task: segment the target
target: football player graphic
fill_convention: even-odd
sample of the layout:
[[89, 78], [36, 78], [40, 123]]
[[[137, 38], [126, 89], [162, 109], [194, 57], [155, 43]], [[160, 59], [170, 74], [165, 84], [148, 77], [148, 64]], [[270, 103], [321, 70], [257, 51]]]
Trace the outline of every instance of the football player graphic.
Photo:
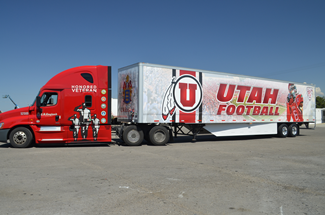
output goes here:
[[292, 121], [297, 122], [303, 121], [303, 96], [300, 94], [298, 94], [297, 89], [295, 85], [291, 83], [289, 83], [288, 88], [289, 93], [287, 97], [287, 121], [290, 122], [292, 118]]

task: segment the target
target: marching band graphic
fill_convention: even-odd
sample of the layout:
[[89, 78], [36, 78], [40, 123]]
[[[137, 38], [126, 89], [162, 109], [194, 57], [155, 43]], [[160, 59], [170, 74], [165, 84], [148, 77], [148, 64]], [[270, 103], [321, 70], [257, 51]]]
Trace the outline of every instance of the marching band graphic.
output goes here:
[[129, 75], [127, 75], [126, 78], [126, 80], [123, 85], [123, 99], [124, 103], [129, 104], [132, 100], [131, 101], [132, 95], [132, 83], [129, 77]]
[[119, 111], [123, 112], [127, 115], [124, 116], [126, 117], [130, 120], [135, 120], [137, 116], [136, 113], [134, 106], [135, 99], [131, 99], [136, 97], [133, 96], [136, 96], [136, 86], [133, 86], [132, 83], [131, 78], [133, 81], [132, 74], [127, 74], [125, 78], [122, 79], [126, 80], [123, 82], [123, 87], [122, 100], [123, 102], [120, 108], [119, 107]]
[[83, 140], [86, 140], [88, 135], [88, 129], [90, 124], [92, 123], [91, 128], [92, 126], [93, 133], [93, 137], [95, 141], [97, 140], [99, 128], [100, 128], [100, 121], [95, 113], [93, 119], [91, 116], [91, 111], [87, 108], [85, 103], [83, 103], [75, 108], [74, 111], [79, 112], [79, 118], [77, 118], [77, 114], [75, 114], [68, 119], [71, 121], [73, 126], [69, 128], [73, 133], [74, 140], [77, 141], [78, 139], [79, 130], [81, 130], [81, 136]]

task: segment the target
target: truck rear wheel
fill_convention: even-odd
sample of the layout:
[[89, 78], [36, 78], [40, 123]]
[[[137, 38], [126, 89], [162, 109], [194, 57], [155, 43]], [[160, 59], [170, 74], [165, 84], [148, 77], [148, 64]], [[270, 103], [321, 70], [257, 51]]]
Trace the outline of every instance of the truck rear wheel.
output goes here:
[[291, 124], [288, 128], [288, 136], [291, 137], [296, 137], [299, 133], [299, 128], [297, 124]]
[[288, 136], [288, 126], [285, 124], [281, 124], [278, 128], [278, 135], [279, 137], [283, 137], [283, 138]]
[[123, 131], [123, 139], [126, 145], [131, 146], [137, 146], [141, 145], [142, 142], [144, 138], [144, 136], [143, 132], [141, 128], [134, 125], [129, 125], [131, 126], [126, 126]]
[[30, 146], [32, 142], [33, 138], [33, 136], [32, 132], [28, 129], [24, 127], [18, 127], [16, 128], [10, 132], [9, 138], [10, 140], [10, 144], [15, 148], [26, 148]]
[[168, 142], [169, 138], [169, 132], [167, 128], [163, 126], [155, 126], [150, 130], [149, 135], [150, 142], [154, 145], [164, 145]]

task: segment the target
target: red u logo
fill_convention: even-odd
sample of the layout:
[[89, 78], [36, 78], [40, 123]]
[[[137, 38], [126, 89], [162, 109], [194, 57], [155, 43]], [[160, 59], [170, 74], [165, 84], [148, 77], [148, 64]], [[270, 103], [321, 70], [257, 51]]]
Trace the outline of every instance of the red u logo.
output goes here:
[[196, 99], [195, 101], [195, 97], [197, 86], [196, 84], [186, 83], [179, 83], [180, 93], [180, 100], [181, 102], [184, 107], [190, 107], [194, 106]]

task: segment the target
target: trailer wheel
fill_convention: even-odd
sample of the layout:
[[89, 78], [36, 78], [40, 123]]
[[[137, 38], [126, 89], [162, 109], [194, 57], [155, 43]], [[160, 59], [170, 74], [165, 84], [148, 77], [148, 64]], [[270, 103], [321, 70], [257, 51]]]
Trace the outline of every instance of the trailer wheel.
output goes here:
[[33, 138], [33, 136], [32, 132], [28, 129], [24, 127], [18, 127], [16, 128], [10, 132], [9, 138], [10, 140], [10, 144], [15, 148], [26, 148], [30, 146], [32, 142]]
[[169, 138], [169, 132], [167, 128], [163, 126], [155, 126], [150, 130], [149, 135], [150, 142], [154, 145], [164, 145], [168, 142]]
[[291, 124], [288, 128], [288, 136], [291, 137], [296, 137], [299, 133], [299, 127], [295, 124]]
[[137, 146], [141, 145], [142, 142], [144, 138], [144, 136], [143, 132], [141, 128], [134, 125], [130, 125], [132, 126], [126, 126], [123, 131], [123, 141], [124, 141], [126, 145], [131, 146]]
[[281, 124], [278, 128], [278, 135], [279, 137], [283, 137], [284, 138], [288, 136], [288, 126], [285, 124]]

